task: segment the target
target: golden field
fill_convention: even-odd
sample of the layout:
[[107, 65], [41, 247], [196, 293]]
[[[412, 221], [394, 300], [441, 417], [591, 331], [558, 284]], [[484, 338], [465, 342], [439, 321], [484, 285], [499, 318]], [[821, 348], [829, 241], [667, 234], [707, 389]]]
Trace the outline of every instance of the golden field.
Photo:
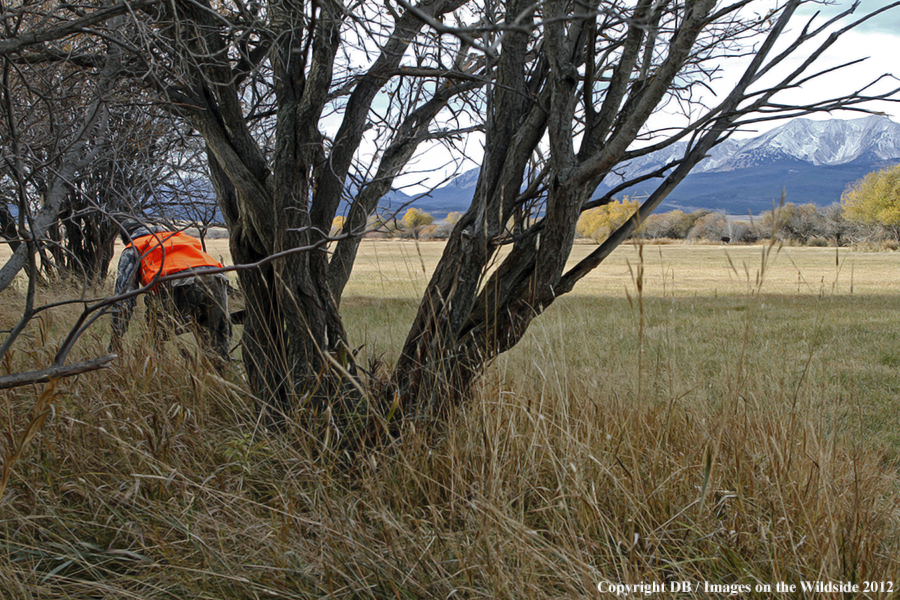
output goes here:
[[[574, 291], [575, 296], [601, 296], [624, 297], [624, 289], [633, 284], [633, 270], [642, 260], [644, 265], [644, 293], [649, 296], [691, 296], [742, 295], [755, 288], [765, 246], [736, 246], [676, 244], [644, 245], [641, 258], [636, 245], [626, 244], [617, 249], [599, 268], [580, 282]], [[893, 275], [900, 266], [900, 252], [863, 252], [842, 248], [782, 247], [773, 249], [767, 263], [763, 291], [770, 294], [830, 295], [855, 293], [860, 294], [900, 293], [900, 277]], [[353, 275], [346, 291], [346, 296], [415, 298], [420, 295], [443, 250], [443, 242], [363, 240]], [[570, 266], [589, 254], [597, 246], [585, 243], [576, 245], [569, 262]]]
[[[748, 293], [748, 283], [754, 288], [761, 264], [763, 245], [740, 245], [728, 246], [680, 243], [643, 245], [642, 258], [637, 245], [628, 243], [617, 249], [603, 264], [576, 287], [575, 295], [597, 295], [621, 297], [634, 278], [631, 268], [644, 261], [644, 293], [649, 296], [733, 295]], [[770, 294], [869, 294], [900, 293], [900, 278], [894, 275], [900, 265], [900, 252], [881, 252], [859, 251], [848, 248], [775, 247], [768, 258], [763, 291]], [[444, 241], [426, 241], [367, 239], [361, 242], [359, 255], [345, 295], [378, 298], [418, 298], [443, 251]], [[206, 240], [208, 252], [227, 265], [231, 264], [227, 238]], [[597, 247], [591, 243], [576, 243], [569, 262], [570, 267]], [[0, 263], [9, 257], [9, 248], [4, 244], [0, 246]], [[121, 244], [117, 244], [116, 256], [112, 264], [113, 274]]]

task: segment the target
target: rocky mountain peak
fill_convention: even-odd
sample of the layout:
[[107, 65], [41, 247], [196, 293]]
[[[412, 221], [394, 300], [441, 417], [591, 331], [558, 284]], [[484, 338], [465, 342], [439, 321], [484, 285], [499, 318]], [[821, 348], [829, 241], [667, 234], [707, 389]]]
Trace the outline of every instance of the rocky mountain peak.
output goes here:
[[[816, 121], [799, 118], [745, 142], [731, 158], [745, 164], [749, 162], [742, 155], [762, 155], [777, 158], [791, 158], [809, 163], [816, 166], [846, 164], [862, 158], [870, 160], [888, 160], [900, 157], [900, 125], [883, 116], [872, 116], [861, 119]], [[701, 169], [708, 172], [714, 169]]]

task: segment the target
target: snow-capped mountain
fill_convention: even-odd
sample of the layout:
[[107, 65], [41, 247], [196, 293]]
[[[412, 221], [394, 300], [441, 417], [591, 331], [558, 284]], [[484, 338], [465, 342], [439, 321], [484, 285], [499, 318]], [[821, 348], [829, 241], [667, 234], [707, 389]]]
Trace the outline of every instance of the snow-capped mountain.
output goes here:
[[[816, 121], [798, 118], [756, 137], [741, 139], [730, 138], [711, 150], [709, 154], [667, 199], [660, 210], [704, 208], [738, 213], [757, 212], [771, 208], [773, 200], [779, 200], [783, 189], [789, 202], [828, 205], [838, 201], [846, 186], [873, 170], [900, 163], [900, 125], [882, 115], [857, 119]], [[471, 200], [478, 171], [468, 171], [416, 204], [439, 216], [448, 212], [465, 210]], [[680, 143], [617, 167], [618, 174], [609, 175], [597, 193], [602, 194], [627, 179], [655, 170], [680, 158], [686, 145]], [[624, 194], [642, 196], [650, 193], [655, 187], [651, 181], [628, 190]]]
[[[757, 212], [771, 208], [773, 200], [779, 200], [783, 190], [789, 202], [828, 205], [838, 201], [848, 185], [873, 170], [900, 162], [900, 125], [880, 115], [860, 119], [816, 121], [798, 118], [756, 137], [745, 139], [729, 139], [712, 150], [709, 154], [665, 201], [661, 210], [676, 208], [701, 208], [726, 210], [730, 212]], [[623, 169], [627, 178], [654, 170], [679, 158], [684, 152], [685, 144], [677, 144], [672, 147], [637, 159]], [[653, 190], [652, 182], [632, 188], [627, 192], [638, 196], [648, 194]], [[603, 182], [602, 193], [622, 182], [621, 176], [611, 175]]]
[[816, 166], [845, 164], [861, 159], [879, 161], [900, 158], [900, 125], [885, 117], [873, 116], [854, 120], [813, 121], [806, 119], [795, 119], [787, 124], [747, 141], [733, 157], [729, 164], [734, 163], [733, 168], [738, 168], [734, 161], [749, 155], [757, 155], [760, 150], [775, 151]]
[[[844, 165], [855, 161], [878, 162], [900, 159], [900, 125], [885, 117], [873, 116], [854, 120], [839, 120], [817, 121], [799, 118], [759, 136], [743, 140], [730, 138], [711, 150], [708, 156], [694, 168], [693, 173], [727, 172], [767, 165], [779, 161], [798, 161], [813, 166], [831, 166]], [[686, 143], [678, 143], [671, 147], [634, 160], [624, 168], [624, 176], [628, 178], [651, 171], [676, 160], [683, 155]], [[611, 176], [607, 183], [612, 184], [623, 181], [621, 176]]]

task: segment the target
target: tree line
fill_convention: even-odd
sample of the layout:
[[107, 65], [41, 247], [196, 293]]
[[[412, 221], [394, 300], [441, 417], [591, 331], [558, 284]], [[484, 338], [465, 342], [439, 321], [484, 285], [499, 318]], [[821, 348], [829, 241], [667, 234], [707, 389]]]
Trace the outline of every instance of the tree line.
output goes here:
[[[651, 215], [635, 230], [634, 237], [649, 240], [665, 239], [725, 243], [754, 243], [760, 240], [777, 239], [810, 246], [849, 246], [865, 244], [881, 244], [887, 248], [897, 249], [900, 238], [900, 164], [875, 171], [848, 186], [840, 202], [824, 207], [809, 203], [800, 205], [785, 201], [760, 215], [736, 218], [719, 211], [701, 209], [690, 212], [676, 210]], [[617, 228], [638, 210], [639, 202], [626, 197], [582, 214], [577, 225], [577, 235], [602, 243]]]

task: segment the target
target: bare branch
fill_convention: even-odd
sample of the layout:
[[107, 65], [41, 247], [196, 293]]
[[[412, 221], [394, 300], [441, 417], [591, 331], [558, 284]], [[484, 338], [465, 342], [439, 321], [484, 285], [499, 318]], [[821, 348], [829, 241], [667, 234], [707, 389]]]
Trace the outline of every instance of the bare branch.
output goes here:
[[24, 33], [11, 38], [0, 39], [0, 56], [10, 55], [28, 47], [59, 39], [82, 32], [85, 28], [109, 21], [115, 17], [125, 14], [132, 10], [144, 9], [157, 4], [157, 0], [147, 0], [135, 2], [124, 2], [108, 7], [97, 9], [82, 17], [72, 20], [67, 20], [58, 25], [52, 27], [40, 28], [36, 31]]
[[8, 389], [31, 384], [47, 383], [53, 380], [69, 377], [109, 367], [113, 360], [117, 358], [117, 354], [108, 354], [100, 357], [67, 365], [56, 365], [40, 370], [14, 374], [0, 377], [0, 389]]

